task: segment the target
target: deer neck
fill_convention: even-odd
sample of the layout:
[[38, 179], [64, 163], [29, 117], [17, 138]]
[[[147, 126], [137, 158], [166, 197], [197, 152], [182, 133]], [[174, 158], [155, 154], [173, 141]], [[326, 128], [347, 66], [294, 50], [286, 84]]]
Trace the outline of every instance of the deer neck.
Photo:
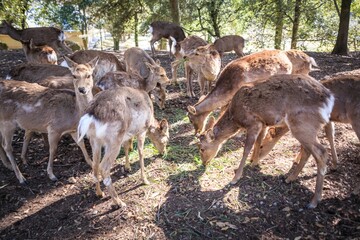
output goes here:
[[227, 110], [220, 118], [217, 122], [213, 128], [213, 132], [215, 137], [215, 141], [221, 144], [228, 139], [234, 135], [239, 131], [239, 127], [237, 125], [234, 121], [229, 111]]
[[81, 94], [76, 91], [75, 90], [76, 98], [76, 105], [78, 112], [79, 110], [80, 115], [84, 115], [83, 114], [88, 106], [90, 101], [93, 99], [93, 95], [91, 91], [89, 93], [85, 94]]
[[21, 41], [22, 39], [21, 35], [22, 35], [23, 30], [20, 30], [16, 29], [10, 25], [6, 25], [5, 28], [6, 30], [8, 35], [12, 38], [18, 41]]
[[148, 77], [143, 80], [145, 80], [144, 83], [144, 89], [146, 92], [150, 92], [152, 90], [156, 87], [157, 82], [155, 78], [155, 75], [151, 72], [150, 72]]

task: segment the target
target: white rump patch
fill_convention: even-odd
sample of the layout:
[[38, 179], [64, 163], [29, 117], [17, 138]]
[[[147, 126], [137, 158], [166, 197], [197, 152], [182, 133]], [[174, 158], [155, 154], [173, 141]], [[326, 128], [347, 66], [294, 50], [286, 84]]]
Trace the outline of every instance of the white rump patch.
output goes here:
[[151, 25], [149, 28], [149, 33], [152, 34], [153, 34], [153, 27]]
[[55, 52], [51, 52], [53, 53], [47, 55], [47, 58], [49, 62], [57, 62], [57, 56]]
[[78, 136], [77, 142], [79, 143], [84, 137], [88, 131], [91, 123], [95, 121], [94, 117], [89, 115], [90, 114], [86, 114], [80, 118], [78, 128], [77, 130]]
[[172, 41], [171, 51], [173, 55], [174, 53], [174, 56], [176, 52], [176, 48], [175, 47], [177, 43], [176, 39], [174, 37], [170, 36], [170, 38]]
[[335, 97], [331, 94], [329, 98], [327, 100], [322, 107], [319, 108], [319, 112], [321, 115], [323, 119], [326, 123], [329, 122], [330, 117], [334, 104]]
[[65, 60], [61, 62], [60, 66], [61, 66], [65, 67], [70, 68], [67, 62]]
[[96, 137], [99, 138], [104, 138], [106, 136], [106, 132], [108, 125], [108, 123], [105, 123], [105, 124], [95, 119], [94, 120], [96, 132]]

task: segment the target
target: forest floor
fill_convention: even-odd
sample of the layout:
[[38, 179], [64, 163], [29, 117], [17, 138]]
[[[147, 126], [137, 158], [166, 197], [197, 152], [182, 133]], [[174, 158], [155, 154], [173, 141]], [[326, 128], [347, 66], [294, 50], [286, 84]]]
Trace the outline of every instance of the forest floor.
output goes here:
[[[20, 185], [14, 174], [0, 163], [0, 239], [349, 239], [360, 238], [360, 198], [351, 192], [360, 182], [360, 151], [359, 142], [350, 125], [336, 124], [336, 145], [340, 162], [337, 170], [328, 172], [325, 178], [322, 200], [316, 209], [309, 210], [305, 207], [315, 191], [316, 167], [313, 157], [309, 160], [299, 178], [294, 183], [286, 184], [284, 180], [300, 147], [298, 142], [289, 134], [282, 138], [271, 153], [261, 162], [258, 168], [245, 167], [243, 178], [234, 187], [228, 185], [233, 176], [233, 170], [238, 164], [242, 154], [244, 137], [233, 138], [226, 142], [217, 156], [207, 168], [203, 167], [194, 141], [193, 128], [186, 115], [186, 106], [195, 104], [197, 100], [187, 98], [185, 92], [185, 83], [182, 79], [179, 85], [167, 85], [168, 97], [165, 110], [161, 110], [154, 105], [156, 119], [167, 118], [170, 124], [170, 139], [167, 156], [160, 156], [150, 142], [146, 141], [145, 160], [146, 172], [151, 185], [141, 185], [138, 156], [135, 150], [131, 155], [132, 172], [128, 173], [123, 172], [124, 156], [122, 151], [112, 171], [112, 179], [121, 198], [128, 206], [120, 209], [112, 207], [112, 202], [106, 191], [103, 199], [96, 197], [91, 169], [85, 162], [80, 150], [70, 137], [66, 136], [61, 140], [54, 165], [54, 172], [60, 180], [53, 182], [46, 175], [48, 153], [40, 137], [34, 138], [30, 145], [28, 155], [30, 165], [24, 166], [20, 160], [23, 132], [19, 130], [13, 140], [14, 151], [19, 167], [27, 180], [27, 185]], [[318, 79], [337, 72], [360, 69], [360, 52], [355, 52], [347, 57], [315, 52], [308, 52], [316, 61], [320, 69], [310, 74]], [[21, 50], [0, 51], [0, 78], [4, 78], [11, 68], [26, 60]], [[171, 78], [169, 55], [163, 52], [157, 55]], [[226, 54], [224, 60], [224, 65], [235, 58], [235, 54]], [[319, 135], [321, 143], [330, 149], [322, 131]], [[122, 53], [116, 53], [120, 58]]]

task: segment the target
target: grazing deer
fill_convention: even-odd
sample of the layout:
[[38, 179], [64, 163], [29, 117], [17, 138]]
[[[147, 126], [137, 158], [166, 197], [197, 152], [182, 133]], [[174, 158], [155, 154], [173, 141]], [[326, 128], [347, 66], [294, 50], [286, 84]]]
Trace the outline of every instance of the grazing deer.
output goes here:
[[219, 53], [221, 57], [223, 56], [224, 52], [229, 52], [234, 50], [236, 54], [240, 57], [244, 56], [243, 50], [245, 41], [243, 37], [236, 35], [227, 35], [215, 40], [213, 44], [215, 48]]
[[220, 71], [221, 65], [221, 59], [219, 55], [216, 50], [213, 50], [207, 47], [207, 42], [201, 38], [196, 36], [189, 36], [182, 41], [178, 42], [173, 38], [173, 44], [171, 50], [176, 58], [176, 60], [171, 63], [172, 69], [172, 81], [177, 83], [177, 69], [179, 65], [183, 62], [183, 58], [186, 57], [188, 61], [185, 61], [185, 74], [187, 85], [187, 95], [190, 97], [194, 97], [195, 95], [193, 90], [191, 76], [194, 71], [198, 73], [198, 81], [200, 85], [202, 95], [205, 91], [205, 80], [214, 81], [214, 80]]
[[[95, 97], [87, 109], [86, 114], [81, 117], [78, 127], [79, 140], [83, 139], [86, 134], [89, 139], [93, 154], [93, 173], [96, 180], [96, 195], [103, 196], [100, 186], [99, 179], [101, 173], [104, 185], [106, 186], [115, 204], [121, 206], [126, 205], [119, 198], [113, 185], [110, 175], [110, 171], [114, 163], [122, 145], [129, 140], [136, 136], [138, 140], [138, 147], [141, 171], [141, 177], [145, 185], [149, 183], [145, 175], [143, 151], [145, 137], [147, 131], [154, 121], [153, 112], [153, 106], [149, 95], [144, 91], [127, 87], [121, 87], [100, 92]], [[105, 151], [101, 160], [101, 150], [104, 146]]]
[[57, 57], [56, 53], [52, 47], [46, 45], [42, 46], [35, 46], [32, 39], [29, 41], [22, 41], [23, 49], [25, 53], [27, 61], [30, 63], [51, 64], [57, 64]]
[[[13, 155], [11, 143], [14, 132], [17, 126], [25, 130], [25, 136], [30, 132], [39, 132], [48, 134], [49, 146], [49, 160], [47, 170], [50, 180], [58, 180], [53, 173], [53, 162], [56, 152], [58, 142], [63, 134], [70, 133], [74, 140], [77, 140], [76, 129], [80, 117], [93, 95], [91, 90], [93, 86], [92, 71], [98, 59], [96, 58], [86, 64], [78, 64], [67, 59], [74, 77], [73, 80], [75, 91], [64, 89], [52, 89], [35, 84], [22, 81], [14, 81], [10, 80], [0, 81], [0, 100], [2, 103], [0, 110], [0, 132], [3, 139], [3, 147], [15, 173], [20, 183], [24, 183], [25, 179], [22, 175], [17, 166]], [[78, 143], [88, 164], [92, 166], [92, 162], [86, 151], [84, 141]]]
[[[264, 50], [232, 61], [222, 70], [217, 79], [216, 84], [212, 91], [205, 97], [200, 99], [194, 106], [188, 106], [188, 116], [195, 129], [195, 134], [202, 132], [207, 118], [211, 112], [220, 107], [226, 106], [230, 101], [234, 95], [244, 83], [262, 80], [276, 74], [287, 74], [296, 73], [300, 71], [304, 73], [309, 73], [311, 69], [311, 65], [314, 60], [305, 54], [292, 54], [292, 56], [299, 56], [298, 58], [290, 59], [287, 54], [289, 52], [293, 52], [294, 50], [285, 51], [275, 50]], [[302, 69], [298, 69], [299, 65]]]
[[[169, 43], [169, 49], [171, 49], [172, 43], [172, 39], [169, 37], [171, 36], [178, 42], [183, 40], [184, 38], [185, 40], [185, 34], [181, 26], [178, 25], [174, 23], [161, 21], [155, 21], [150, 24], [149, 31], [152, 35], [152, 37], [150, 41], [151, 49], [153, 57], [155, 57], [155, 52], [154, 43], [161, 39], [161, 38], [165, 38], [168, 39]], [[171, 50], [168, 55], [171, 56]]]
[[170, 81], [167, 77], [165, 69], [161, 69], [160, 61], [158, 60], [155, 62], [145, 51], [137, 47], [133, 47], [126, 50], [124, 54], [124, 60], [126, 67], [126, 71], [130, 73], [134, 72], [138, 74], [143, 78], [149, 80], [149, 75], [152, 73], [147, 65], [148, 64], [159, 68], [159, 72], [163, 72], [164, 76], [160, 76], [162, 79], [156, 83], [155, 87], [149, 91], [145, 90], [154, 95], [156, 103], [158, 104], [161, 109], [163, 109], [165, 105], [166, 93], [165, 89], [162, 85], [163, 83], [167, 83]]
[[22, 42], [23, 41], [29, 41], [33, 38], [33, 43], [38, 46], [48, 45], [52, 48], [59, 54], [59, 48], [62, 48], [67, 54], [72, 53], [72, 51], [65, 43], [65, 35], [63, 31], [57, 28], [53, 27], [45, 27], [27, 28], [22, 30], [14, 28], [11, 24], [3, 20], [0, 26], [0, 34], [4, 34], [8, 35], [15, 40]]
[[[291, 130], [292, 134], [301, 144], [304, 149], [304, 158], [312, 154], [316, 161], [317, 165], [317, 176], [315, 192], [314, 196], [308, 206], [310, 208], [315, 208], [321, 199], [324, 176], [326, 172], [327, 153], [325, 148], [318, 141], [317, 134], [322, 125], [328, 123], [334, 103], [334, 98], [330, 91], [319, 82], [307, 75], [291, 75], [285, 74], [273, 76], [266, 80], [258, 82], [249, 83], [242, 86], [234, 96], [225, 112], [214, 125], [212, 129], [208, 129], [201, 135], [199, 144], [200, 154], [203, 164], [208, 164], [211, 159], [214, 158], [224, 142], [239, 131], [242, 127], [246, 129], [246, 136], [244, 150], [239, 167], [236, 170], [235, 175], [230, 184], [236, 184], [241, 177], [246, 160], [254, 144], [259, 147], [263, 138], [267, 126], [286, 126]], [[296, 173], [292, 173], [286, 180], [291, 181]]]
[[[106, 73], [114, 71], [125, 71], [125, 64], [117, 58], [114, 54], [96, 50], [81, 50], [73, 53], [72, 55], [68, 56], [72, 61], [83, 64], [88, 62], [96, 57], [99, 57], [99, 61], [94, 70], [93, 77], [95, 83], [101, 79]], [[61, 63], [62, 66], [67, 67], [66, 61], [65, 61]]]

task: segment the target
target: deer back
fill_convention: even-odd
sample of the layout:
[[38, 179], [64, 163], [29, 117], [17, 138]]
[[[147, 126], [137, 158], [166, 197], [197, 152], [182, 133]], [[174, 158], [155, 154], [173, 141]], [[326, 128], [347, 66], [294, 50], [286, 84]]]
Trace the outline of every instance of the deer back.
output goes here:
[[181, 58], [184, 56], [189, 54], [198, 47], [207, 45], [207, 42], [203, 39], [197, 36], [193, 35], [187, 37], [183, 40], [179, 42], [173, 41], [172, 47], [171, 50], [173, 54], [174, 54], [176, 58]]
[[117, 71], [115, 72], [109, 72], [104, 75], [96, 84], [100, 89], [104, 90], [111, 89], [119, 87], [131, 87], [137, 89], [141, 89], [145, 88], [145, 80], [140, 76], [136, 74], [132, 73]]
[[291, 49], [293, 50], [289, 50], [285, 51], [285, 52], [287, 56], [290, 60], [292, 64], [292, 74], [309, 74], [312, 65], [316, 66], [316, 64], [314, 60], [302, 51], [300, 50]]
[[177, 42], [178, 41], [182, 41], [185, 37], [185, 34], [182, 28], [182, 27], [177, 24], [169, 22], [159, 21], [155, 21], [150, 24], [150, 31], [153, 36], [157, 36], [160, 38], [168, 38], [171, 36], [175, 38]]
[[215, 48], [220, 52], [227, 52], [231, 51], [240, 47], [242, 49], [244, 46], [244, 38], [240, 37], [242, 36], [234, 35], [227, 35], [215, 40], [214, 43]]

